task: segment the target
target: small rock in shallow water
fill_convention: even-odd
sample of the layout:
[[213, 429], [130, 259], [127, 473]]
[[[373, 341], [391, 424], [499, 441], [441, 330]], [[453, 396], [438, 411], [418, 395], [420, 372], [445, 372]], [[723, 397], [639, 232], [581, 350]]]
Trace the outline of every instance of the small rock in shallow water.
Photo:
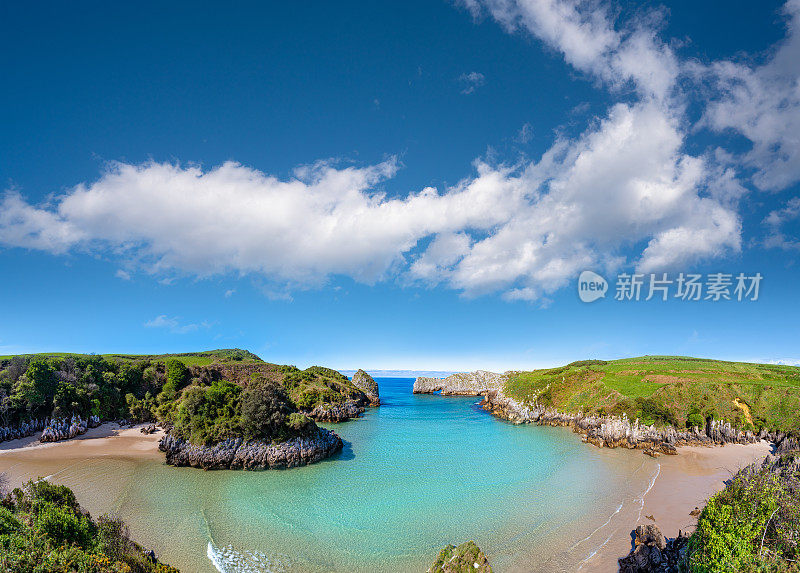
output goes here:
[[428, 569], [428, 573], [462, 573], [466, 571], [475, 571], [481, 573], [491, 573], [492, 570], [485, 555], [475, 543], [474, 541], [470, 541], [457, 546], [449, 545], [442, 549], [433, 565]]

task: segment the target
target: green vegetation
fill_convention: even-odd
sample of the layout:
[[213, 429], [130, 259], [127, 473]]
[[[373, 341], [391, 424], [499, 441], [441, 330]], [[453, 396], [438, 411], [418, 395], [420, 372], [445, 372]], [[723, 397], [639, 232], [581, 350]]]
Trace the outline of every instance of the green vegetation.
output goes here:
[[318, 366], [313, 366], [302, 371], [294, 367], [287, 367], [283, 384], [287, 391], [291, 400], [301, 409], [310, 410], [319, 405], [340, 403], [348, 399], [360, 400], [365, 395], [352, 384], [347, 377], [334, 370]]
[[29, 482], [21, 489], [15, 489], [0, 500], [0, 570], [12, 573], [63, 573], [79, 571], [83, 573], [178, 573], [176, 569], [147, 556], [140, 546], [128, 538], [124, 524], [119, 520], [104, 515], [95, 521], [79, 507], [73, 492], [65, 486], [54, 485], [43, 480]]
[[647, 356], [610, 361], [591, 360], [577, 362], [557, 368], [512, 373], [505, 390], [508, 395], [525, 402], [551, 406], [561, 411], [603, 414], [625, 414], [649, 424], [684, 426], [703, 425], [707, 416], [728, 421], [740, 429], [795, 431], [800, 427], [800, 367], [720, 361], [685, 357]]
[[210, 445], [229, 438], [240, 437], [270, 441], [280, 441], [312, 432], [317, 426], [299, 411], [309, 411], [317, 406], [340, 403], [348, 399], [366, 402], [366, 396], [344, 376], [333, 370], [316, 366], [303, 370], [293, 367], [266, 363], [247, 351], [235, 349], [197, 353], [150, 356], [116, 355], [41, 354], [0, 358], [0, 427], [15, 427], [30, 420], [51, 417], [66, 418], [76, 415], [84, 419], [93, 414], [103, 420], [157, 421], [192, 443]]
[[[799, 572], [797, 540], [800, 536], [800, 485], [796, 465], [788, 472], [776, 472], [773, 468], [763, 467], [756, 471], [739, 472], [723, 491], [712, 497], [699, 516], [697, 528], [689, 540], [689, 570], [694, 573], [753, 572]], [[780, 463], [794, 463], [794, 453]]]

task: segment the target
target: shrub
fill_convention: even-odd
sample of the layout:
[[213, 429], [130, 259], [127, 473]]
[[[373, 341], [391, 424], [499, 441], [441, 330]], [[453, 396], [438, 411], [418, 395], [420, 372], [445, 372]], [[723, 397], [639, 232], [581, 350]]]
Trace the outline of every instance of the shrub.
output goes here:
[[73, 543], [84, 548], [89, 546], [93, 537], [94, 529], [90, 520], [86, 516], [75, 513], [65, 507], [60, 507], [47, 502], [37, 505], [37, 513], [34, 523], [34, 527], [59, 545]]
[[9, 534], [19, 530], [22, 526], [19, 520], [17, 520], [13, 513], [8, 509], [6, 507], [0, 506], [0, 535]]
[[295, 410], [291, 407], [288, 397], [280, 386], [269, 382], [252, 383], [243, 394], [241, 407], [243, 432], [247, 439], [274, 440], [285, 437], [287, 417]]

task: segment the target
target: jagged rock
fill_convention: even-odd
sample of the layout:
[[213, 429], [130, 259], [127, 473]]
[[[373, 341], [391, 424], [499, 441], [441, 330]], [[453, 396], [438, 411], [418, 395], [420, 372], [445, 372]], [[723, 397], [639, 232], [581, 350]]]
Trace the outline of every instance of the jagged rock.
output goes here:
[[101, 420], [96, 416], [90, 416], [88, 420], [84, 420], [77, 416], [74, 416], [70, 419], [53, 419], [43, 428], [42, 433], [39, 439], [40, 442], [53, 442], [73, 438], [86, 432], [88, 428], [99, 426]]
[[167, 433], [159, 442], [159, 449], [165, 452], [167, 464], [178, 466], [189, 466], [207, 469], [280, 469], [301, 466], [319, 461], [332, 455], [343, 447], [342, 439], [332, 431], [318, 427], [311, 435], [298, 437], [276, 444], [257, 441], [246, 441], [241, 438], [230, 439], [211, 446], [198, 446]]
[[308, 417], [318, 422], [331, 422], [336, 423], [359, 417], [366, 409], [356, 402], [351, 400], [348, 400], [340, 404], [325, 404], [319, 405], [309, 412], [305, 412]]
[[150, 425], [143, 426], [140, 430], [140, 432], [146, 435], [149, 435], [154, 433], [157, 431], [157, 427], [153, 424], [148, 424]]
[[378, 384], [375, 381], [368, 373], [360, 369], [355, 372], [352, 378], [352, 384], [365, 393], [369, 399], [372, 406], [376, 406], [380, 405]]
[[420, 377], [416, 378], [413, 388], [413, 393], [429, 393], [440, 392], [444, 395], [484, 395], [488, 390], [502, 389], [508, 376], [487, 371], [480, 370], [469, 373], [459, 373], [453, 374], [443, 379], [438, 378]]
[[619, 559], [619, 573], [678, 573], [680, 564], [685, 560], [686, 553], [685, 548], [688, 542], [688, 535], [678, 531], [678, 537], [671, 539], [666, 539], [656, 525], [639, 525], [634, 532], [634, 547], [627, 557]]
[[475, 543], [474, 541], [469, 541], [458, 546], [448, 545], [442, 549], [433, 565], [428, 569], [428, 573], [460, 573], [468, 571], [474, 571], [480, 573], [491, 573], [492, 570], [485, 555]]
[[49, 419], [45, 418], [43, 419], [35, 420], [31, 420], [27, 422], [23, 422], [16, 426], [8, 426], [0, 427], [0, 442], [8, 440], [18, 439], [27, 437], [45, 428], [49, 423]]

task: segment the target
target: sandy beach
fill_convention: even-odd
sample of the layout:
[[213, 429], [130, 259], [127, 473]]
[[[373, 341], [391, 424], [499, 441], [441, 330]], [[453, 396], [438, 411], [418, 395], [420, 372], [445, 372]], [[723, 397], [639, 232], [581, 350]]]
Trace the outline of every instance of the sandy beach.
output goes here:
[[[666, 537], [676, 537], [679, 531], [693, 531], [697, 519], [689, 514], [696, 508], [702, 509], [708, 498], [724, 488], [726, 480], [730, 479], [737, 471], [754, 462], [761, 462], [771, 450], [771, 444], [763, 442], [747, 445], [731, 444], [721, 447], [681, 447], [677, 456], [662, 456], [658, 458], [658, 470], [651, 487], [644, 496], [643, 501], [619, 516], [617, 533], [610, 538], [608, 543], [580, 570], [584, 571], [613, 572], [618, 570], [617, 559], [626, 555], [632, 547], [628, 533], [638, 525], [655, 523]], [[630, 452], [636, 456], [640, 452]]]
[[50, 475], [67, 465], [102, 457], [110, 456], [122, 459], [143, 460], [147, 459], [163, 460], [163, 454], [158, 451], [158, 443], [164, 432], [160, 430], [152, 434], [144, 434], [139, 430], [143, 425], [121, 427], [115, 423], [105, 423], [98, 427], [90, 429], [84, 434], [73, 439], [57, 442], [42, 443], [38, 441], [40, 432], [28, 437], [0, 443], [0, 472], [6, 472], [10, 487], [17, 487], [29, 479]]

